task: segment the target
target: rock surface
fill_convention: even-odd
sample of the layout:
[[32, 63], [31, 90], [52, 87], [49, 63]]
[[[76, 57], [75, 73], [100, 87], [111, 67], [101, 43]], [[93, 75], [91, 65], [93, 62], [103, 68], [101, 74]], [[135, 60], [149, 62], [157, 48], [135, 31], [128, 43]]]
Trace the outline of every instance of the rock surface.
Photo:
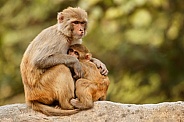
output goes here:
[[94, 109], [90, 109], [85, 111], [81, 111], [78, 113], [73, 115], [67, 116], [47, 116], [41, 113], [33, 111], [33, 110], [29, 108], [24, 104], [14, 104], [10, 105], [0, 106], [0, 122], [184, 122], [184, 102], [180, 101], [176, 102], [167, 102], [156, 104], [145, 104], [141, 105], [116, 103], [107, 101], [99, 101], [95, 103]]

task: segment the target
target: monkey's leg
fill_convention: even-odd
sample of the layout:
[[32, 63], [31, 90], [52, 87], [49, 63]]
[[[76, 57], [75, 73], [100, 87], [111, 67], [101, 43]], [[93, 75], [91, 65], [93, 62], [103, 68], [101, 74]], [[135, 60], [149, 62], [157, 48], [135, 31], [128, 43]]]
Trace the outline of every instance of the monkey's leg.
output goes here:
[[106, 95], [103, 96], [98, 99], [99, 101], [103, 101], [106, 100]]
[[96, 90], [93, 87], [93, 83], [92, 85], [91, 81], [84, 79], [80, 78], [82, 79], [77, 80], [76, 83], [76, 93], [77, 99], [73, 99], [70, 101], [72, 105], [80, 109], [88, 109], [93, 107], [94, 103], [93, 104], [93, 99], [92, 92]]
[[57, 95], [59, 103], [62, 109], [74, 109], [74, 108], [70, 103], [70, 101], [73, 97], [74, 99], [74, 82], [70, 71], [69, 68], [64, 65], [61, 65], [57, 66], [57, 72], [59, 72], [59, 73], [56, 78], [57, 84], [56, 88], [57, 92]]

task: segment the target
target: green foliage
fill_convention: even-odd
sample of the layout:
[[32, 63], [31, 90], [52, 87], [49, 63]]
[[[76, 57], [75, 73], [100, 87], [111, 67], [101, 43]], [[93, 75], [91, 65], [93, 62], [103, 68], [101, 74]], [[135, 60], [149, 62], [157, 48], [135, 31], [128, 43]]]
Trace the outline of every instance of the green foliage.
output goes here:
[[56, 23], [56, 14], [68, 6], [79, 6], [88, 12], [89, 18], [88, 34], [84, 39], [84, 43], [91, 51], [94, 57], [97, 57], [105, 63], [110, 71], [109, 76], [111, 80], [111, 84], [108, 93], [108, 100], [125, 103], [155, 103], [165, 101], [171, 101], [184, 100], [184, 64], [183, 66], [184, 58], [183, 59], [184, 51], [184, 17], [183, 13], [184, 9], [184, 1], [178, 0], [173, 1], [167, 0], [103, 0], [52, 0], [54, 1], [44, 0], [31, 1], [29, 0], [18, 0], [15, 2], [12, 0], [2, 0], [0, 3], [0, 56], [0, 66], [2, 70], [0, 70], [0, 104], [5, 104], [10, 99], [18, 94], [23, 93], [23, 88], [20, 76], [19, 66], [23, 53], [32, 39], [43, 29]]

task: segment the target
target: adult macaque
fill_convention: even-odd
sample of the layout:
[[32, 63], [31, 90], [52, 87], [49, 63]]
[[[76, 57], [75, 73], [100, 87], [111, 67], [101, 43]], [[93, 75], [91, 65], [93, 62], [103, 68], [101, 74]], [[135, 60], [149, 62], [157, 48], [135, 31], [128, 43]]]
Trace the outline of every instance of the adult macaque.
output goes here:
[[[81, 66], [77, 58], [73, 57], [74, 56], [67, 55], [67, 51], [70, 45], [77, 44], [82, 44], [82, 37], [84, 37], [86, 33], [87, 25], [87, 13], [83, 9], [79, 8], [74, 8], [70, 7], [57, 14], [57, 24], [45, 29], [39, 34], [36, 37], [30, 44], [24, 54], [22, 60], [20, 67], [21, 71], [22, 80], [24, 85], [25, 95], [26, 102], [28, 106], [32, 107], [33, 110], [39, 111], [47, 115], [69, 115], [78, 112], [70, 103], [70, 101], [74, 96], [74, 82], [70, 71], [68, 67], [72, 67], [78, 77], [81, 77], [83, 73]], [[102, 67], [102, 72], [106, 75], [108, 71], [103, 63], [98, 60], [94, 59], [94, 61], [97, 65]], [[54, 102], [58, 102], [58, 106], [62, 109], [57, 109], [51, 106]]]
[[84, 72], [83, 76], [76, 81], [76, 97], [78, 98], [71, 100], [71, 104], [77, 108], [82, 109], [88, 109], [93, 107], [93, 102], [99, 100], [105, 100], [109, 84], [110, 84], [109, 78], [107, 76], [101, 75], [99, 70], [95, 65], [95, 64], [90, 61], [92, 56], [91, 54], [86, 47], [80, 44], [76, 44], [69, 47], [68, 54], [73, 56], [79, 59], [80, 63], [81, 63], [82, 69]]

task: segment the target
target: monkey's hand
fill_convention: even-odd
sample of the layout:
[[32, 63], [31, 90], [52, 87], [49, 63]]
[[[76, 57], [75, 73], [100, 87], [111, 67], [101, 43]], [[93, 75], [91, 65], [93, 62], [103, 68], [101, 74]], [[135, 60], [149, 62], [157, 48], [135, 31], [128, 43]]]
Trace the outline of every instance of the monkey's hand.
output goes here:
[[108, 73], [108, 69], [107, 71], [106, 65], [99, 60], [95, 58], [92, 58], [91, 60], [95, 65], [96, 63], [97, 68], [98, 68], [102, 71], [100, 71], [102, 75], [105, 75], [105, 77]]
[[79, 61], [75, 62], [73, 66], [75, 74], [76, 74], [76, 77], [81, 78], [83, 75], [84, 74], [82, 70], [82, 67]]

